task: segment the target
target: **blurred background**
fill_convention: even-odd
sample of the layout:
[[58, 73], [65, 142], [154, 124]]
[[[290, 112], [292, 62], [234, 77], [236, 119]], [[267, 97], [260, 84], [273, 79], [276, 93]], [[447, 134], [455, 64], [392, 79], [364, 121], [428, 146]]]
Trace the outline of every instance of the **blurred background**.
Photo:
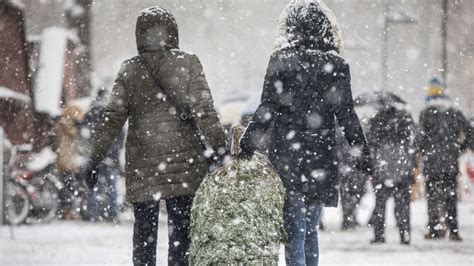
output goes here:
[[[122, 61], [137, 54], [135, 40], [135, 22], [140, 10], [157, 4], [173, 13], [179, 26], [181, 48], [199, 55], [223, 123], [229, 125], [239, 123], [242, 117], [254, 112], [258, 104], [268, 61], [273, 49], [278, 18], [289, 0], [141, 0], [0, 0], [0, 125], [8, 142], [4, 149], [15, 150], [2, 158], [5, 169], [17, 169], [28, 168], [26, 179], [51, 172], [57, 158], [54, 149], [57, 128], [66, 109], [78, 116], [74, 123], [79, 123], [95, 98], [111, 88]], [[426, 90], [434, 76], [439, 77], [451, 97], [468, 119], [474, 117], [474, 16], [474, 1], [468, 0], [325, 0], [341, 24], [345, 45], [343, 57], [350, 63], [354, 98], [367, 92], [382, 91], [394, 93], [406, 101], [406, 108], [416, 120], [425, 104]], [[95, 227], [83, 235], [87, 239], [96, 239], [99, 244], [130, 251], [129, 228]], [[440, 244], [439, 249], [449, 249], [451, 255], [459, 252], [460, 261], [473, 263], [472, 250], [473, 209], [472, 204], [461, 207], [468, 229], [465, 234], [468, 238], [464, 246], [452, 247]], [[12, 242], [23, 252], [39, 253], [40, 245], [26, 245], [38, 231], [34, 227], [18, 231], [20, 242]], [[2, 259], [11, 264], [20, 263], [22, 253], [17, 253], [8, 260], [6, 254], [14, 249], [7, 249], [8, 229], [2, 227], [1, 243]], [[54, 225], [42, 228], [46, 234], [54, 234], [57, 227], [61, 233], [72, 232], [75, 238], [80, 238], [82, 226]], [[123, 179], [117, 177], [118, 196], [114, 196], [119, 210], [127, 210], [127, 205], [123, 200]], [[29, 214], [27, 222], [34, 223], [53, 219], [55, 214]], [[362, 201], [362, 219], [368, 218], [372, 198]], [[435, 247], [423, 245], [417, 247], [425, 254], [437, 255]], [[339, 213], [329, 211], [326, 218], [334, 224], [339, 223]], [[127, 263], [127, 257], [114, 262], [112, 253], [101, 263]], [[350, 243], [356, 245], [359, 235], [351, 235], [343, 249], [350, 249]], [[62, 181], [50, 177], [51, 185], [60, 191]], [[469, 182], [469, 188], [461, 187], [466, 197], [471, 194], [473, 185]], [[424, 218], [415, 218], [415, 224], [422, 228], [425, 222]], [[334, 243], [332, 235], [325, 235], [322, 242]], [[28, 181], [30, 190], [44, 185]], [[390, 249], [383, 249], [381, 258], [389, 258]], [[47, 264], [52, 256], [47, 258], [40, 256], [39, 261]], [[118, 233], [120, 240], [116, 243], [110, 238]], [[96, 262], [79, 256], [84, 263]], [[117, 166], [123, 165], [123, 155], [118, 160]], [[363, 244], [352, 253], [365, 249]], [[417, 211], [427, 212], [418, 204]], [[67, 250], [61, 258], [67, 258]]]
[[[91, 85], [79, 89], [84, 93], [99, 85], [110, 87], [122, 61], [136, 54], [134, 29], [136, 17], [140, 10], [148, 6], [159, 5], [166, 8], [175, 14], [180, 28], [181, 47], [200, 56], [218, 107], [222, 108], [231, 101], [246, 96], [254, 98], [259, 96], [267, 63], [273, 47], [277, 19], [288, 0], [227, 0], [223, 1], [185, 0], [175, 1], [169, 0], [153, 1], [97, 0], [87, 11], [67, 0], [23, 0], [26, 38], [29, 42], [39, 41], [49, 27], [69, 29], [81, 24], [73, 18], [78, 17], [88, 22], [87, 28], [80, 31], [80, 42], [89, 53], [86, 57], [91, 69]], [[351, 65], [353, 90], [356, 95], [365, 91], [384, 89], [398, 94], [409, 100], [415, 114], [423, 107], [425, 88], [433, 75], [445, 77], [452, 98], [456, 99], [464, 111], [472, 114], [473, 99], [470, 92], [474, 83], [474, 43], [472, 39], [474, 20], [471, 15], [474, 11], [474, 6], [471, 0], [442, 1], [422, 0], [413, 1], [395, 0], [327, 0], [327, 4], [337, 16], [341, 25], [345, 42], [344, 56]], [[443, 18], [443, 2], [449, 2], [446, 22]], [[443, 41], [443, 23], [446, 23], [446, 41]], [[447, 66], [445, 70], [443, 49], [446, 49]], [[92, 1], [76, 1], [85, 4]]]

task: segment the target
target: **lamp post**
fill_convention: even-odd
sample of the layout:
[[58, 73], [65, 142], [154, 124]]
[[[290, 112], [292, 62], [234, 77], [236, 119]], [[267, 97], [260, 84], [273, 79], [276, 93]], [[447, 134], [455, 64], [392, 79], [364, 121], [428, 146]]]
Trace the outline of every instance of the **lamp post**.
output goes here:
[[448, 34], [448, 15], [449, 1], [447, 0], [442, 0], [442, 9], [441, 30], [441, 42], [442, 47], [441, 51], [442, 63], [442, 68], [441, 73], [443, 80], [445, 86], [447, 87], [448, 69], [448, 54], [447, 50]]
[[384, 5], [384, 17], [382, 39], [382, 91], [386, 90], [388, 86], [388, 52], [389, 30], [389, 26], [392, 24], [411, 24], [416, 23], [415, 19], [404, 13], [399, 11], [394, 12], [390, 12], [389, 7], [389, 2], [385, 0]]
[[75, 30], [79, 39], [81, 47], [77, 60], [78, 62], [75, 77], [76, 75], [76, 90], [78, 97], [84, 97], [89, 95], [92, 89], [91, 78], [92, 67], [91, 48], [91, 37], [92, 15], [91, 13], [94, 2], [93, 0], [74, 0], [65, 5], [65, 15], [70, 28]]

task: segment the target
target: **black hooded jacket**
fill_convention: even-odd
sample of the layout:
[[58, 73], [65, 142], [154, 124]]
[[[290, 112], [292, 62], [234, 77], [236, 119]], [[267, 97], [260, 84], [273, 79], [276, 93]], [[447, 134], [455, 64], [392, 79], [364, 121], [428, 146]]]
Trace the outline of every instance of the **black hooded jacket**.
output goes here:
[[414, 180], [413, 171], [416, 159], [413, 145], [413, 141], [415, 137], [415, 124], [410, 114], [405, 110], [397, 108], [393, 106], [387, 105], [380, 109], [375, 116], [369, 120], [368, 139], [375, 158], [375, 163], [373, 178], [373, 185], [379, 185], [392, 186], [396, 184], [402, 184], [407, 186]]
[[431, 178], [442, 178], [448, 174], [455, 176], [459, 173], [458, 159], [462, 151], [468, 148], [474, 148], [473, 131], [469, 123], [462, 113], [447, 96], [442, 95], [431, 99], [428, 104], [422, 111], [419, 118], [420, 126], [420, 131], [416, 143], [418, 149], [422, 156], [423, 166], [423, 174]]
[[[322, 20], [320, 16], [327, 16], [318, 3], [311, 7], [305, 7], [309, 14], [307, 18], [297, 12], [301, 7], [297, 5], [286, 7], [286, 17], [282, 17], [286, 36], [289, 42], [274, 52], [268, 65], [260, 104], [241, 141], [243, 153], [251, 154], [256, 150], [268, 129], [273, 126], [270, 137], [269, 152], [270, 159], [278, 171], [288, 191], [302, 192], [311, 200], [325, 206], [337, 206], [339, 178], [334, 149], [336, 144], [335, 135], [337, 124], [341, 126], [350, 145], [368, 151], [366, 139], [354, 109], [351, 89], [349, 65], [337, 54], [341, 47], [335, 47], [339, 41], [326, 39], [326, 43], [321, 47], [321, 38], [302, 33], [297, 35], [293, 35], [295, 29], [307, 29], [309, 33], [315, 34], [331, 28], [328, 17]], [[335, 34], [331, 31], [330, 36], [336, 38]], [[316, 22], [310, 18], [319, 18]], [[300, 39], [295, 39], [298, 35]]]

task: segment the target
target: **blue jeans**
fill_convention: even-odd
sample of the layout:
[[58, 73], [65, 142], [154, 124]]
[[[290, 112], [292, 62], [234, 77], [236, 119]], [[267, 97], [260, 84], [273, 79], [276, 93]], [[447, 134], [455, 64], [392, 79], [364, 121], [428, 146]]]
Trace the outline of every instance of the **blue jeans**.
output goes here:
[[98, 221], [102, 215], [105, 219], [109, 221], [115, 221], [118, 217], [117, 194], [117, 181], [120, 175], [120, 169], [117, 167], [108, 167], [107, 166], [99, 168], [99, 179], [97, 185], [97, 190], [90, 190], [88, 194], [88, 204], [87, 208], [88, 212], [87, 214], [89, 219], [93, 221]]
[[317, 228], [321, 217], [322, 207], [317, 204], [306, 202], [303, 193], [287, 193], [284, 213], [285, 223], [288, 235], [288, 240], [285, 246], [285, 257], [287, 265], [306, 265], [317, 266], [319, 259], [318, 233]]

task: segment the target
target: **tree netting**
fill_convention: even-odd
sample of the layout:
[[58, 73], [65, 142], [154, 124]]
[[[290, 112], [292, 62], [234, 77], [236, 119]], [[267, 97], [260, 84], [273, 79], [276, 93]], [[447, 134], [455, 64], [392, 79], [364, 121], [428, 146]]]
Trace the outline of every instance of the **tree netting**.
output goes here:
[[241, 264], [277, 265], [280, 244], [286, 236], [283, 219], [283, 210], [285, 198], [285, 189], [277, 173], [265, 157], [256, 153], [251, 160], [234, 160], [230, 165], [223, 167], [206, 177], [198, 190], [194, 199], [191, 218], [191, 232], [190, 265], [230, 265]]

